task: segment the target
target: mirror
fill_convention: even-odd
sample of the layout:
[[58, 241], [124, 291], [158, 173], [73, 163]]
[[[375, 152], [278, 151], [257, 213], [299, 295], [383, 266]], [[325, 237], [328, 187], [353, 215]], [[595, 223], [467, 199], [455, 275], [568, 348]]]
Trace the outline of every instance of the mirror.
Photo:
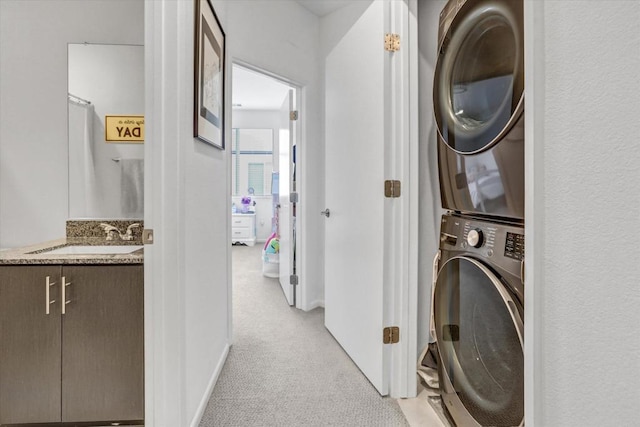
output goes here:
[[[69, 160], [69, 219], [143, 218], [144, 168], [144, 143], [131, 136], [143, 136], [144, 116], [144, 47], [140, 45], [85, 44], [68, 44], [68, 138]], [[116, 133], [116, 137], [105, 135], [105, 116], [125, 116], [126, 118], [110, 118], [110, 122], [117, 120], [109, 129]], [[118, 133], [124, 137], [116, 141]], [[132, 120], [130, 116], [142, 116]]]
[[251, 194], [257, 196], [268, 195], [272, 194], [273, 151], [273, 129], [246, 129], [232, 128], [232, 196], [243, 196]]

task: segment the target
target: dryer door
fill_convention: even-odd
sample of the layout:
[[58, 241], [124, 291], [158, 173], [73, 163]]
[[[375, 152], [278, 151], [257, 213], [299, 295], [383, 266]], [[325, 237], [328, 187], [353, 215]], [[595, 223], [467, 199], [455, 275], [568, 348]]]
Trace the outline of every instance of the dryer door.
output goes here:
[[433, 308], [434, 322], [440, 359], [440, 380], [443, 402], [457, 425], [521, 426], [524, 414], [524, 381], [522, 309], [502, 281], [485, 265], [474, 259], [460, 256], [449, 259], [440, 269], [436, 283]]
[[449, 147], [459, 153], [477, 153], [495, 144], [513, 127], [523, 110], [524, 76], [523, 11], [522, 1], [504, 0], [467, 1], [455, 16], [441, 41], [434, 80], [434, 109], [439, 135]]

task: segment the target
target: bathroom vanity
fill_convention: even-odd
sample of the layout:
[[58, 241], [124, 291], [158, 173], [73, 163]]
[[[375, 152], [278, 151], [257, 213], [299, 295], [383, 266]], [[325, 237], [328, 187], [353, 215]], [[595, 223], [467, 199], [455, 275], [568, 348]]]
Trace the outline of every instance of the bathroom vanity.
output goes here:
[[[83, 218], [67, 221], [66, 237], [32, 246], [0, 251], [0, 425], [76, 426], [141, 425], [144, 419], [144, 298], [142, 233], [144, 209], [144, 144], [128, 140], [106, 141], [104, 129], [107, 115], [144, 115], [144, 47], [140, 45], [144, 31], [142, 27], [123, 38], [124, 46], [101, 43], [69, 43], [66, 50], [68, 81], [46, 99], [58, 118], [67, 116], [67, 141], [63, 141], [62, 123], [42, 124], [41, 135], [47, 135], [47, 151], [34, 144], [29, 156], [12, 165], [10, 175], [16, 177], [17, 189], [9, 190], [4, 209], [1, 247], [16, 246], [35, 241], [59, 228], [60, 218]], [[79, 29], [56, 40], [57, 45], [69, 39], [92, 40], [121, 28], [121, 22], [107, 20], [85, 38]], [[34, 203], [43, 192], [49, 193], [49, 201], [56, 201], [44, 208]], [[10, 137], [9, 151], [23, 145], [18, 132]], [[59, 60], [54, 66], [58, 83], [65, 72]], [[133, 21], [142, 17], [143, 8], [136, 6], [131, 10]], [[40, 166], [48, 162], [57, 165], [55, 174]], [[67, 177], [59, 168], [68, 165]]]
[[30, 423], [84, 423], [103, 422], [108, 425], [115, 422], [140, 423], [144, 418], [144, 302], [143, 249], [134, 242], [114, 242], [108, 245], [79, 245], [79, 240], [62, 239], [18, 250], [0, 252], [0, 425]]

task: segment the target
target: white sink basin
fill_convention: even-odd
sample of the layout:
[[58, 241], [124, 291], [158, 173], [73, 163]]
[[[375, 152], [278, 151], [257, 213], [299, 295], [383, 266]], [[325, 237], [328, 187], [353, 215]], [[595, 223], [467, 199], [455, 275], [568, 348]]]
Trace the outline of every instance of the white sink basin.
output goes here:
[[47, 251], [41, 252], [43, 253], [57, 255], [71, 255], [94, 254], [128, 254], [144, 247], [141, 245], [121, 245], [117, 246], [113, 245], [105, 246], [66, 246]]

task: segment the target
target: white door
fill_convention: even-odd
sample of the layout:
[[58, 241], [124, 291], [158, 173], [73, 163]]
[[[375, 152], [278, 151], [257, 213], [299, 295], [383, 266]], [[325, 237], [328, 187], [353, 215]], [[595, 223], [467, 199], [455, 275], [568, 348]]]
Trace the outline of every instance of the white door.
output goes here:
[[385, 12], [389, 6], [386, 1], [354, 2], [347, 16], [355, 17], [346, 28], [335, 29], [344, 34], [326, 56], [326, 185], [325, 284], [325, 325], [361, 370], [382, 395], [388, 394], [389, 382], [382, 339], [385, 305], [383, 283], [385, 257], [384, 238], [385, 203], [384, 194], [385, 166], [385, 130], [384, 119], [385, 69], [388, 53], [383, 50]]
[[278, 228], [280, 249], [279, 256], [279, 282], [289, 305], [295, 305], [295, 287], [290, 282], [290, 278], [293, 273], [293, 206], [289, 199], [292, 191], [293, 174], [292, 155], [294, 134], [293, 129], [293, 122], [290, 118], [290, 113], [293, 109], [293, 89], [289, 91], [282, 104], [280, 111], [280, 126], [278, 138], [279, 142], [279, 224]]

